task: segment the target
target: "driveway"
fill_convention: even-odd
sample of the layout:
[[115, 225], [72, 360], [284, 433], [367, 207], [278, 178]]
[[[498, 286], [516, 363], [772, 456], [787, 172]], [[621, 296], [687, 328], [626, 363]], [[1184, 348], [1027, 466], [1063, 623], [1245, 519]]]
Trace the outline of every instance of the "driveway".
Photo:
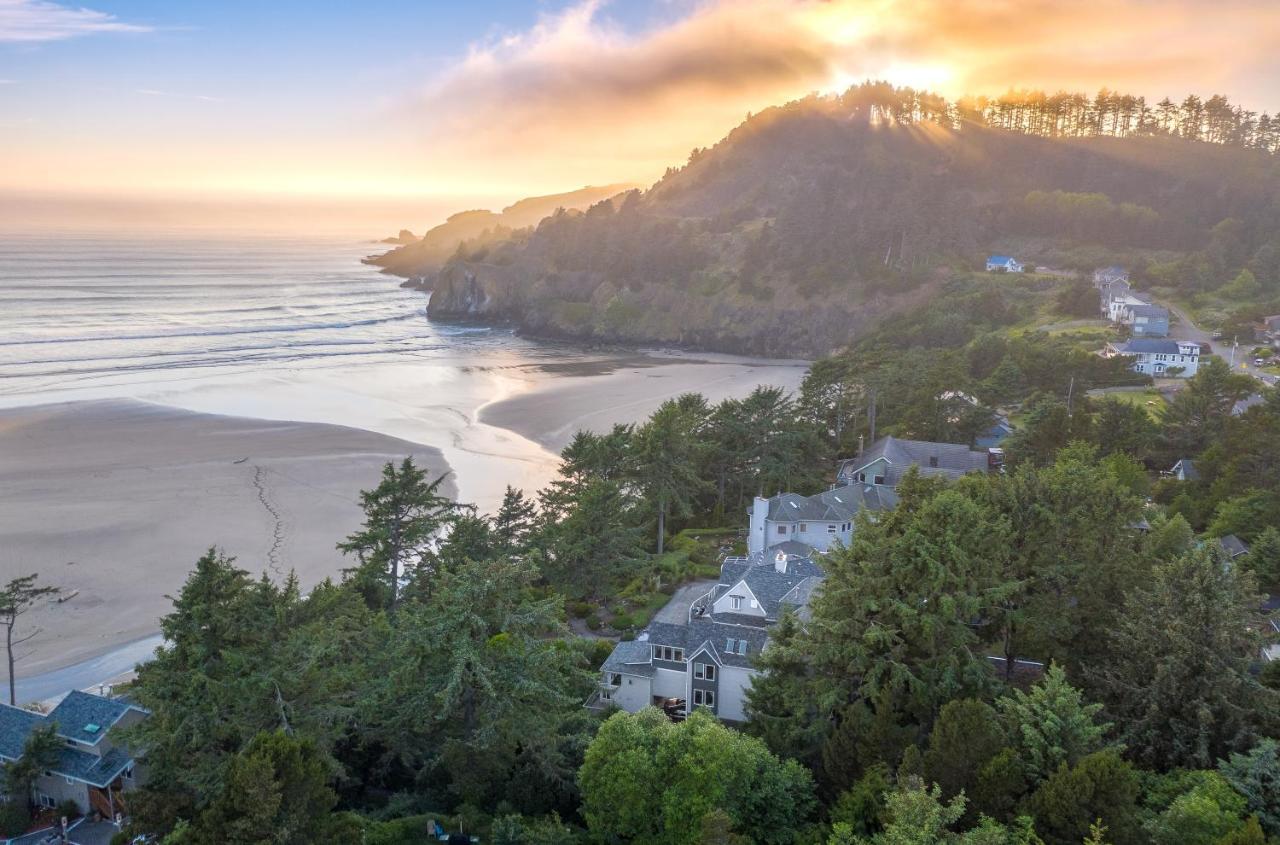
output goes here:
[[705, 579], [686, 584], [678, 589], [666, 605], [655, 614], [653, 621], [675, 624], [685, 624], [689, 618], [689, 610], [693, 602], [705, 596], [718, 581]]

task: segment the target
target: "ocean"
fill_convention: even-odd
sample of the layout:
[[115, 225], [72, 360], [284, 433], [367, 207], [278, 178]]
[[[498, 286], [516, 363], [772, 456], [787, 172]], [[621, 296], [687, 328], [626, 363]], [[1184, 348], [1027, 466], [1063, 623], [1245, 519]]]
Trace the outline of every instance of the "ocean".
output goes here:
[[512, 394], [546, 365], [580, 360], [580, 349], [519, 339], [510, 330], [435, 324], [426, 318], [427, 297], [360, 263], [361, 257], [386, 247], [351, 237], [167, 231], [143, 236], [112, 231], [0, 232], [0, 407], [123, 397], [211, 413], [349, 425], [439, 447], [455, 471], [461, 498], [486, 505], [496, 501], [507, 482], [535, 490], [550, 477], [556, 459], [532, 441], [476, 421], [480, 406]]

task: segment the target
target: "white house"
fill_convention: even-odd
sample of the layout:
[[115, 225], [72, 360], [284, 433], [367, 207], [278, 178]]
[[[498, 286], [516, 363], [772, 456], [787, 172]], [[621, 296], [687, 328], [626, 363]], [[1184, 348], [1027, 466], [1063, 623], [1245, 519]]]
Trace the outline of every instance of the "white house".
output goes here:
[[1024, 265], [1016, 261], [1013, 257], [1001, 255], [990, 255], [986, 261], [986, 272], [999, 272], [1018, 273], [1023, 271]]
[[719, 581], [710, 591], [679, 607], [668, 606], [659, 616], [679, 621], [653, 621], [632, 641], [619, 642], [601, 668], [599, 687], [586, 706], [596, 708], [615, 706], [632, 713], [652, 704], [679, 718], [695, 708], [705, 708], [727, 722], [745, 722], [745, 695], [755, 671], [754, 661], [768, 645], [768, 632], [788, 606], [805, 618], [810, 598], [824, 575], [811, 550], [794, 542], [762, 554], [724, 560]]
[[756, 555], [782, 543], [801, 543], [820, 552], [828, 551], [837, 541], [847, 545], [852, 535], [854, 518], [861, 509], [879, 510], [890, 509], [896, 505], [897, 497], [893, 491], [868, 485], [845, 485], [808, 497], [790, 493], [783, 493], [770, 498], [755, 497], [749, 512], [748, 554]]
[[1117, 282], [1128, 283], [1130, 277], [1128, 271], [1121, 267], [1114, 265], [1113, 266], [1096, 269], [1093, 274], [1093, 282], [1095, 286], [1100, 287]]
[[1150, 338], [1133, 338], [1127, 341], [1108, 343], [1100, 355], [1107, 358], [1122, 356], [1131, 358], [1131, 367], [1134, 371], [1155, 377], [1177, 377], [1190, 378], [1197, 372], [1201, 351], [1200, 344], [1190, 341]]
[[895, 487], [910, 468], [916, 466], [922, 476], [940, 476], [950, 479], [958, 478], [970, 472], [987, 472], [1000, 466], [1002, 450], [997, 448], [982, 451], [970, 449], [968, 445], [909, 440], [889, 436], [877, 440], [858, 457], [842, 461], [838, 469], [837, 484], [850, 485], [868, 485], [874, 487]]

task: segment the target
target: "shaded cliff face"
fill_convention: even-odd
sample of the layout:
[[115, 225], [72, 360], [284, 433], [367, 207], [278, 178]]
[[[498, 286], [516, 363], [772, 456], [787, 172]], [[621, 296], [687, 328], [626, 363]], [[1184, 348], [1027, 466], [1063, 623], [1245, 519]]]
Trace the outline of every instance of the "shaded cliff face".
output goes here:
[[848, 343], [873, 323], [916, 305], [951, 268], [975, 268], [995, 241], [1043, 242], [1063, 249], [1086, 243], [1105, 249], [1187, 250], [1202, 247], [1215, 223], [1232, 216], [1262, 227], [1279, 207], [1277, 159], [1263, 153], [1165, 137], [1045, 138], [974, 126], [958, 130], [934, 124], [875, 120], [865, 104], [844, 97], [804, 100], [754, 116], [710, 150], [696, 151], [686, 166], [672, 171], [646, 192], [632, 191], [578, 212], [561, 211], [541, 221], [535, 230], [463, 249], [429, 280], [435, 289], [428, 311], [436, 319], [466, 319], [509, 324], [531, 333], [611, 341], [676, 344], [715, 350], [789, 356], [818, 355]]

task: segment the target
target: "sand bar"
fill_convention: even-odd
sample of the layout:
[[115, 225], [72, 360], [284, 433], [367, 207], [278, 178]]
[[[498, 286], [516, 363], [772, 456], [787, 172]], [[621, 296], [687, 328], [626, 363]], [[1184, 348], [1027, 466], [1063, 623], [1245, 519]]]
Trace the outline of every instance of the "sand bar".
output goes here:
[[573, 365], [552, 364], [540, 368], [559, 377], [536, 379], [527, 390], [483, 406], [478, 414], [480, 422], [513, 431], [558, 454], [579, 430], [605, 432], [615, 424], [641, 422], [666, 400], [691, 392], [702, 393], [712, 404], [730, 397], [743, 397], [760, 384], [780, 387], [791, 393], [798, 391], [809, 362], [739, 358], [735, 355], [638, 354], [600, 359]]
[[294, 569], [305, 589], [350, 564], [333, 546], [359, 525], [358, 491], [376, 485], [382, 465], [410, 454], [435, 474], [449, 470], [437, 449], [383, 435], [334, 425], [270, 421], [188, 412], [127, 399], [0, 409], [0, 579], [38, 571], [43, 582], [77, 593], [66, 602], [43, 604], [22, 618], [23, 627], [39, 626], [43, 632], [25, 647], [16, 673], [20, 679], [74, 664], [151, 635], [195, 561], [211, 544], [223, 547], [247, 571], [279, 577]]

